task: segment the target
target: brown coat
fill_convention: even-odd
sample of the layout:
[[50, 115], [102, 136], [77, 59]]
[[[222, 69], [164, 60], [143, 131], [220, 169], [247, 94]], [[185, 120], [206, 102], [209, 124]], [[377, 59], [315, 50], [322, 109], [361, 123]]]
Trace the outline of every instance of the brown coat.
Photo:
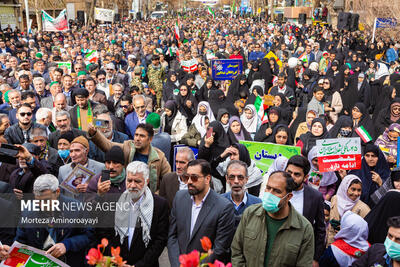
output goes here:
[[[150, 145], [150, 151], [148, 157], [148, 162], [150, 174], [150, 180], [149, 187], [153, 193], [159, 189], [160, 185], [160, 181], [163, 176], [168, 173], [171, 172], [171, 168], [163, 152], [157, 148]], [[124, 155], [125, 162], [125, 166], [132, 162], [135, 154], [135, 148], [134, 144], [132, 140], [128, 140], [123, 143], [118, 143], [112, 142], [105, 137], [98, 130], [95, 135], [88, 139], [91, 139], [95, 145], [99, 147], [102, 151], [106, 152], [114, 146], [118, 146], [122, 148]]]
[[[370, 210], [369, 206], [360, 200], [356, 203], [356, 205], [350, 210], [354, 213], [362, 217], [363, 218], [368, 214]], [[330, 220], [334, 219], [335, 220], [340, 221], [341, 219], [337, 206], [337, 197], [336, 195], [332, 197], [331, 202]], [[329, 246], [334, 241], [334, 237], [338, 231], [336, 231], [329, 223], [329, 226], [327, 230], [327, 246]]]
[[92, 98], [91, 96], [91, 100], [102, 104], [107, 105], [107, 99], [105, 95], [101, 93], [96, 92], [93, 96]]

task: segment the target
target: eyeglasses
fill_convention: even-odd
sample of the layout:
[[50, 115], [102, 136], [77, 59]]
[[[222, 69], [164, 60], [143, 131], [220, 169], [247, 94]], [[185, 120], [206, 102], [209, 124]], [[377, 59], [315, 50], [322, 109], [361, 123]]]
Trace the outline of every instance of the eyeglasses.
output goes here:
[[187, 182], [190, 178], [192, 182], [197, 182], [199, 178], [203, 177], [203, 178], [206, 176], [200, 176], [193, 174], [192, 175], [188, 174], [183, 174], [181, 177], [181, 178], [183, 182]]
[[242, 175], [229, 175], [227, 178], [232, 181], [235, 180], [236, 177], [239, 181], [243, 181], [246, 177]]
[[121, 108], [128, 109], [130, 107], [127, 105], [121, 105]]
[[30, 116], [28, 117], [32, 116], [32, 113], [31, 112], [27, 112], [27, 113], [22, 112], [18, 114], [20, 114], [20, 116], [25, 117], [26, 116]]
[[106, 69], [106, 71], [113, 71], [113, 69]]

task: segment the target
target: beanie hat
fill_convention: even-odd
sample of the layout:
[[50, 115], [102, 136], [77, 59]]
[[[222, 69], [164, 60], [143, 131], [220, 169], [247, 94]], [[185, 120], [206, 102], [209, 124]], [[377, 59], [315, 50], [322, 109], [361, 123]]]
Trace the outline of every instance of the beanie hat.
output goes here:
[[71, 143], [71, 144], [76, 143], [78, 143], [82, 145], [83, 146], [88, 149], [89, 148], [89, 144], [87, 139], [83, 136], [79, 136], [75, 138]]
[[75, 137], [72, 131], [68, 131], [63, 133], [62, 133], [59, 138], [60, 141], [60, 139], [64, 139], [67, 140], [70, 144], [74, 139]]
[[122, 148], [118, 146], [112, 146], [110, 150], [105, 153], [105, 162], [107, 162], [111, 161], [119, 163], [123, 165], [125, 164], [124, 155]]
[[155, 113], [152, 113], [148, 114], [148, 115], [146, 119], [146, 123], [147, 123], [153, 126], [154, 129], [158, 129], [160, 126], [160, 118], [159, 114]]

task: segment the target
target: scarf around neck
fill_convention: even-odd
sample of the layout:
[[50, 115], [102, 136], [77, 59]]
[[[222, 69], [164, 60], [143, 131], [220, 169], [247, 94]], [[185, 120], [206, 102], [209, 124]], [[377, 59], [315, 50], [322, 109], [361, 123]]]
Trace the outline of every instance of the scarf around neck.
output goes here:
[[110, 177], [110, 180], [112, 184], [118, 184], [122, 182], [122, 180], [123, 182], [126, 176], [126, 172], [124, 167], [123, 169], [120, 175], [119, 175], [115, 177], [114, 178]]
[[[131, 210], [127, 212], [123, 209], [117, 209], [115, 213], [115, 227], [116, 235], [119, 235], [121, 244], [123, 244], [125, 237], [128, 237], [129, 233], [129, 229], [135, 226], [137, 222], [130, 222], [130, 218], [131, 212], [138, 212], [137, 218], [140, 222], [142, 229], [142, 238], [146, 248], [151, 240], [150, 234], [150, 230], [152, 221], [154, 206], [154, 201], [153, 196], [150, 189], [146, 187], [145, 191], [138, 203], [135, 204], [139, 205], [137, 210]], [[128, 189], [121, 196], [118, 201], [118, 202], [123, 208], [125, 203], [133, 203]]]

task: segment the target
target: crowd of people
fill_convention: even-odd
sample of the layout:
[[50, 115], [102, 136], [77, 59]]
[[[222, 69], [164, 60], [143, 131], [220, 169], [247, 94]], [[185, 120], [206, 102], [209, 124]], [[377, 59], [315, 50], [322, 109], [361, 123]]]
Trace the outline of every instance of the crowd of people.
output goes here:
[[[113, 247], [119, 246], [126, 266], [144, 267], [159, 266], [159, 257], [166, 248], [171, 266], [180, 267], [180, 255], [202, 250], [200, 239], [206, 235], [213, 243], [205, 262], [231, 262], [233, 266], [400, 266], [400, 170], [397, 165], [397, 140], [400, 134], [400, 41], [378, 36], [373, 42], [370, 33], [339, 31], [330, 26], [277, 24], [257, 18], [229, 17], [212, 18], [193, 10], [183, 17], [141, 21], [129, 21], [108, 25], [95, 24], [74, 26], [67, 32], [35, 32], [27, 34], [8, 28], [0, 32], [0, 142], [4, 150], [10, 144], [18, 149], [15, 163], [2, 160], [0, 167], [0, 213], [5, 217], [0, 226], [0, 259], [9, 257], [9, 249], [14, 241], [41, 249], [72, 266], [85, 266], [89, 259], [85, 255], [105, 237]], [[63, 202], [103, 202], [130, 203], [129, 211], [112, 213], [110, 227], [58, 225], [24, 227], [20, 221], [22, 215], [14, 210], [19, 201], [32, 198], [42, 200], [51, 199]], [[320, 172], [318, 162], [317, 139], [360, 137], [362, 150], [361, 169]], [[261, 170], [241, 141], [254, 141], [301, 147], [301, 155], [276, 158], [269, 170]], [[240, 59], [244, 69], [233, 80], [215, 81], [212, 77], [212, 59]], [[64, 186], [79, 165], [93, 174], [88, 182], [81, 176], [70, 182], [74, 192]], [[370, 138], [361, 138], [359, 128]], [[64, 214], [79, 218], [82, 213]], [[28, 212], [29, 216], [40, 216], [36, 213]], [[196, 67], [187, 69], [187, 62]]]

